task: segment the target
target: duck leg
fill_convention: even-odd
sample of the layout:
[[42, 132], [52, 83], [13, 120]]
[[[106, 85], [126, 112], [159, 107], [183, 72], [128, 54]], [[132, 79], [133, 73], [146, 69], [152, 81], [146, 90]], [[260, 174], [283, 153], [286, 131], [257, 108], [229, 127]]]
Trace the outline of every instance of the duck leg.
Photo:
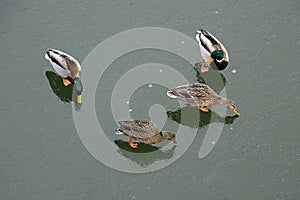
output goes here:
[[206, 67], [204, 63], [205, 63], [204, 59], [202, 59], [202, 63], [201, 70], [202, 73], [209, 71], [209, 68], [207, 66]]
[[206, 107], [208, 106], [198, 106], [198, 109], [202, 111], [203, 112], [209, 112], [208, 108]]
[[133, 148], [137, 148], [138, 144], [133, 142], [132, 138], [130, 136], [129, 145]]
[[66, 87], [67, 86], [71, 84], [71, 82], [67, 79], [63, 77], [62, 76], [63, 83]]

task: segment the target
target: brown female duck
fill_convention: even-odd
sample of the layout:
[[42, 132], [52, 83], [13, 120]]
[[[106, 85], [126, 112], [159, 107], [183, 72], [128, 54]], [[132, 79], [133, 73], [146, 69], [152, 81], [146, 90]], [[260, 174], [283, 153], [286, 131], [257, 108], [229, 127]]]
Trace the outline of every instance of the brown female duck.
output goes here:
[[144, 143], [150, 144], [154, 144], [162, 141], [165, 139], [167, 139], [171, 141], [175, 144], [176, 144], [175, 137], [175, 135], [168, 131], [163, 131], [159, 130], [155, 124], [152, 121], [148, 120], [131, 120], [129, 121], [120, 121], [118, 122], [120, 126], [116, 131], [117, 134], [123, 134], [127, 136], [129, 136], [130, 140], [129, 141], [129, 145], [133, 148], [137, 148], [138, 144], [134, 143], [133, 140], [138, 140]]

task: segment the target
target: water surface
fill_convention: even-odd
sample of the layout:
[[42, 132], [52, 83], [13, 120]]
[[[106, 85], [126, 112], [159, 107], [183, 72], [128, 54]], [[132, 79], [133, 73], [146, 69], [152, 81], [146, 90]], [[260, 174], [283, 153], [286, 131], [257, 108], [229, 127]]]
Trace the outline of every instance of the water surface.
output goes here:
[[[146, 1], [142, 2], [133, 0], [101, 1], [44, 1], [38, 2], [27, 0], [23, 1], [0, 1], [0, 86], [1, 90], [0, 105], [0, 199], [160, 199], [295, 199], [299, 196], [300, 142], [298, 123], [300, 119], [299, 104], [299, 27], [299, 1], [294, 0], [280, 1], [231, 1], [225, 2], [220, 0], [206, 1]], [[195, 139], [184, 155], [171, 165], [161, 170], [145, 174], [128, 174], [114, 170], [104, 165], [91, 156], [81, 142], [74, 126], [71, 102], [72, 97], [71, 88], [61, 87], [59, 78], [51, 70], [50, 64], [44, 58], [44, 53], [47, 48], [54, 48], [69, 52], [81, 62], [96, 45], [114, 34], [137, 27], [151, 27], [169, 28], [181, 32], [193, 38], [197, 28], [202, 27], [215, 34], [227, 47], [230, 55], [230, 66], [222, 74], [226, 81], [225, 85], [227, 97], [235, 101], [241, 114], [240, 118], [220, 118], [202, 115], [199, 122], [188, 121], [184, 126], [200, 126]], [[199, 76], [190, 64], [170, 53], [157, 50], [141, 50], [124, 55], [114, 62], [106, 72], [97, 89], [96, 100], [97, 115], [108, 136], [116, 145], [116, 149], [126, 158], [128, 151], [125, 138], [112, 134], [117, 125], [113, 120], [109, 104], [113, 86], [123, 73], [135, 66], [149, 62], [162, 63], [179, 70], [189, 81], [214, 80], [214, 72]], [[147, 117], [150, 106], [158, 103], [164, 105], [168, 116], [165, 127], [176, 131], [180, 109], [177, 102], [163, 95], [166, 89], [156, 84], [151, 89], [145, 84], [137, 90], [130, 101], [133, 108], [131, 116], [135, 118]], [[203, 159], [198, 159], [198, 153], [209, 124], [219, 121], [225, 122], [222, 134], [212, 151]], [[154, 161], [138, 154], [132, 161], [145, 167]], [[168, 152], [162, 152], [156, 159], [168, 159], [173, 156], [172, 149]], [[153, 146], [143, 146], [145, 151], [159, 150], [164, 144]], [[216, 90], [221, 89], [221, 85], [214, 85]], [[187, 107], [188, 111], [192, 113], [194, 109]]]

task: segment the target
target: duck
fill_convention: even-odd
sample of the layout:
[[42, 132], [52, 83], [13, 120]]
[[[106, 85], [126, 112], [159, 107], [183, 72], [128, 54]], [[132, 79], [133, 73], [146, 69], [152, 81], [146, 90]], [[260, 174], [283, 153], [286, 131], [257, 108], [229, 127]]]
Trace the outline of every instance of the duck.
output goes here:
[[119, 127], [116, 131], [116, 134], [120, 135], [124, 135], [129, 137], [129, 142], [130, 147], [135, 148], [137, 148], [138, 144], [133, 142], [133, 140], [138, 140], [144, 143], [149, 144], [153, 144], [158, 143], [166, 139], [171, 141], [175, 144], [178, 144], [177, 143], [175, 139], [175, 134], [174, 134], [169, 131], [165, 131], [159, 130], [157, 126], [151, 121], [147, 119], [143, 120], [141, 120], [135, 119], [137, 120], [118, 121]]
[[240, 114], [237, 110], [236, 104], [232, 101], [223, 97], [220, 96], [209, 87], [208, 85], [200, 83], [194, 83], [192, 84], [188, 84], [179, 86], [174, 88], [167, 91], [167, 95], [171, 98], [176, 98], [186, 103], [186, 104], [195, 105], [203, 112], [209, 112], [208, 107], [214, 105], [221, 104], [225, 105], [228, 109], [232, 110], [238, 117]]
[[200, 52], [202, 57], [202, 61], [201, 72], [203, 73], [209, 71], [209, 67], [219, 71], [225, 70], [229, 62], [229, 56], [227, 51], [223, 44], [214, 36], [210, 33], [203, 29], [201, 29], [196, 31], [196, 39], [198, 42], [200, 48]]
[[76, 93], [77, 99], [77, 103], [81, 104], [82, 103], [81, 99], [82, 95], [83, 87], [81, 79], [81, 66], [77, 60], [70, 55], [61, 51], [54, 49], [48, 49], [45, 54], [45, 58], [50, 62], [54, 70], [62, 79], [64, 85], [67, 86], [71, 84], [74, 84], [74, 88]]

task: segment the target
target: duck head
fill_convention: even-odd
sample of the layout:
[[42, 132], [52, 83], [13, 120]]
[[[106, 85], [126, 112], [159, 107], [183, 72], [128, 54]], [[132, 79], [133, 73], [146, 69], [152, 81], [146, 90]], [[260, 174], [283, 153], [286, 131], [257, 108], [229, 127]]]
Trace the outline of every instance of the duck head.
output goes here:
[[77, 76], [74, 80], [74, 89], [76, 93], [77, 99], [77, 103], [80, 104], [82, 103], [81, 99], [82, 95], [83, 87], [81, 79], [78, 77]]
[[219, 50], [216, 50], [211, 53], [211, 57], [215, 60], [220, 61], [224, 58], [224, 54], [223, 51]]
[[177, 144], [177, 143], [175, 139], [175, 134], [170, 133], [172, 132], [166, 131], [161, 131], [161, 134], [163, 137], [164, 138], [171, 141], [175, 144]]
[[206, 61], [207, 65], [208, 64], [215, 60], [219, 62], [220, 62], [224, 59], [224, 55], [223, 51], [219, 50], [214, 50], [211, 54], [211, 55]]
[[225, 104], [228, 109], [232, 110], [235, 114], [239, 116], [240, 114], [237, 110], [236, 104], [232, 101], [230, 100], [226, 100], [226, 104]]

